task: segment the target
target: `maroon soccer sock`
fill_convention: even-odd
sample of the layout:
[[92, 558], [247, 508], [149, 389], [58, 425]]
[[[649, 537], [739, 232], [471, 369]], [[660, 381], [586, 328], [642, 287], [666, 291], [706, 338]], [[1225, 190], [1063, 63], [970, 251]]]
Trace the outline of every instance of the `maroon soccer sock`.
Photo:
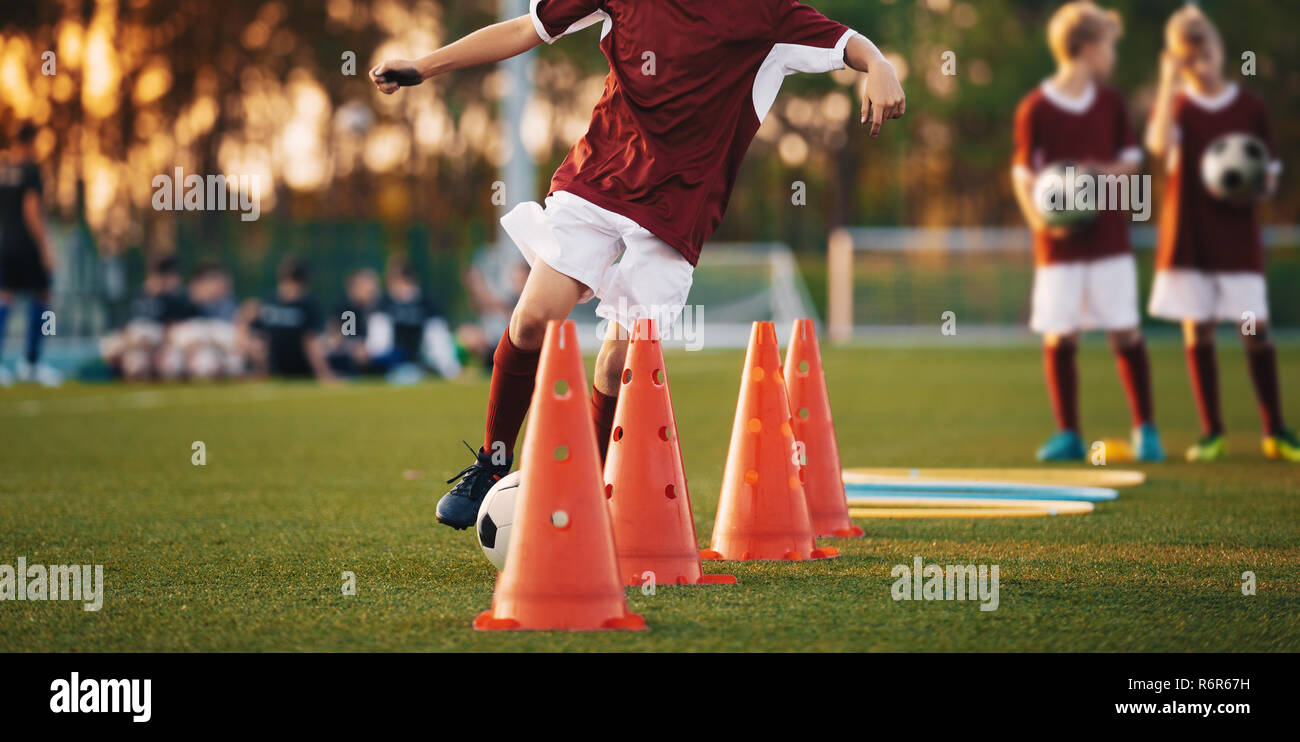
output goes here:
[[1143, 340], [1129, 346], [1117, 349], [1115, 355], [1118, 371], [1129, 402], [1132, 420], [1134, 427], [1153, 421], [1153, 408], [1150, 365], [1146, 346]]
[[1061, 343], [1054, 346], [1044, 346], [1044, 368], [1049, 394], [1059, 430], [1079, 432], [1078, 397], [1078, 378], [1076, 358], [1077, 350], [1073, 343]]
[[1219, 381], [1215, 348], [1213, 344], [1200, 344], [1185, 348], [1190, 380], [1200, 416], [1204, 435], [1221, 435], [1224, 430], [1219, 395]]
[[605, 461], [613, 424], [617, 400], [617, 396], [607, 396], [593, 386], [590, 403], [591, 407], [591, 413], [596, 435], [602, 466]]
[[1263, 346], [1248, 348], [1246, 353], [1249, 371], [1255, 391], [1260, 412], [1266, 434], [1275, 435], [1281, 432], [1285, 427], [1282, 414], [1276, 351], [1272, 344]]
[[503, 442], [506, 453], [512, 455], [519, 431], [531, 400], [541, 350], [529, 351], [518, 349], [511, 341], [507, 328], [494, 351], [492, 375], [485, 428], [484, 451], [494, 453], [494, 442]]

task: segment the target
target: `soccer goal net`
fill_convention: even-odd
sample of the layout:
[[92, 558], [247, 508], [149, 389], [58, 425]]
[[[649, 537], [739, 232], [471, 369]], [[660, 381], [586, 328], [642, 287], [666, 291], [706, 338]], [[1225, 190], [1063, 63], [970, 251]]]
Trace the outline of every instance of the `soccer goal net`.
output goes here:
[[[1025, 228], [1007, 227], [912, 228], [902, 227], [848, 227], [835, 230], [829, 237], [826, 266], [827, 322], [830, 337], [839, 342], [868, 339], [940, 337], [946, 319], [954, 320], [958, 338], [988, 340], [995, 336], [1016, 337], [1026, 333], [1034, 268], [1030, 233]], [[1300, 284], [1300, 226], [1273, 226], [1264, 229], [1270, 305], [1274, 325], [1280, 328], [1300, 328], [1300, 296], [1294, 288]], [[1144, 316], [1153, 267], [1155, 235], [1153, 226], [1134, 227], [1132, 237], [1139, 268], [1140, 299]]]

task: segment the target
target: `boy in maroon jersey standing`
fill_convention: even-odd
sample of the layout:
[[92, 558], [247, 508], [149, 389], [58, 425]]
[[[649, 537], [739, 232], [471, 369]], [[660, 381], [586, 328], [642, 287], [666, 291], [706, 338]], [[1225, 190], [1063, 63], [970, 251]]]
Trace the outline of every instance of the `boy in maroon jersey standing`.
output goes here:
[[797, 72], [821, 73], [850, 67], [869, 74], [861, 120], [876, 137], [884, 120], [904, 115], [904, 95], [893, 68], [870, 40], [794, 0], [532, 0], [529, 15], [481, 29], [420, 59], [384, 61], [370, 72], [375, 83], [385, 94], [459, 68], [502, 60], [596, 24], [610, 71], [589, 127], [555, 174], [544, 206], [524, 202], [503, 217], [501, 223], [533, 268], [495, 353], [483, 446], [436, 508], [438, 522], [460, 529], [474, 523], [481, 500], [493, 483], [510, 471], [514, 445], [532, 395], [540, 348], [548, 321], [566, 318], [577, 302], [598, 298], [597, 314], [611, 321], [592, 376], [591, 411], [602, 453], [607, 445], [630, 331], [638, 318], [651, 317], [665, 334], [684, 306], [702, 243], [720, 223], [745, 152], [774, 101], [784, 76]]
[[[1261, 236], [1255, 205], [1216, 200], [1207, 190], [1200, 175], [1201, 159], [1209, 145], [1225, 133], [1252, 133], [1271, 148], [1272, 142], [1264, 100], [1224, 79], [1224, 47], [1217, 29], [1198, 7], [1189, 5], [1174, 13], [1166, 26], [1166, 49], [1162, 54], [1159, 90], [1147, 130], [1146, 145], [1156, 162], [1165, 163], [1169, 173], [1159, 231], [1156, 274], [1149, 309], [1152, 315], [1182, 323], [1189, 373], [1202, 423], [1204, 437], [1185, 454], [1190, 462], [1222, 459], [1226, 450], [1213, 334], [1217, 322], [1238, 322], [1264, 427], [1263, 449], [1266, 456], [1300, 463], [1300, 443], [1283, 422], [1276, 352], [1270, 331]], [[1274, 193], [1282, 163], [1274, 161], [1269, 164], [1266, 192]]]
[[1117, 14], [1084, 0], [1064, 4], [1053, 16], [1048, 27], [1048, 42], [1058, 66], [1056, 73], [1023, 99], [1015, 115], [1013, 170], [1013, 184], [1021, 211], [1034, 233], [1035, 272], [1030, 327], [1043, 336], [1045, 377], [1059, 430], [1037, 451], [1040, 461], [1083, 460], [1087, 453], [1079, 422], [1077, 352], [1080, 332], [1093, 328], [1106, 331], [1130, 405], [1135, 456], [1142, 461], [1163, 461], [1164, 453], [1153, 418], [1149, 359], [1139, 325], [1136, 269], [1130, 246], [1126, 216], [1113, 205], [1098, 211], [1092, 221], [1074, 231], [1048, 225], [1035, 204], [1033, 193], [1036, 174], [1050, 165], [1068, 163], [1092, 175], [1127, 177], [1138, 172], [1142, 158], [1121, 95], [1102, 84], [1114, 68], [1116, 43], [1123, 29]]

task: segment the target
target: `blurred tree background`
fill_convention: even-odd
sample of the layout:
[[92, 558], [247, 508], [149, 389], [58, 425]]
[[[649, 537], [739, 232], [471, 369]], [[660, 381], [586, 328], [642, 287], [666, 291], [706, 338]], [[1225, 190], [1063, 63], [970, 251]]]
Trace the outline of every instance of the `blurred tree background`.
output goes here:
[[[0, 21], [0, 123], [6, 133], [21, 119], [42, 126], [38, 146], [49, 180], [49, 199], [61, 219], [82, 224], [101, 255], [184, 248], [189, 252], [234, 250], [248, 260], [280, 252], [286, 242], [304, 249], [355, 239], [365, 251], [412, 248], [429, 256], [429, 269], [445, 288], [458, 282], [455, 269], [474, 247], [495, 239], [500, 208], [490, 200], [505, 153], [499, 134], [499, 102], [508, 81], [496, 67], [463, 71], [392, 96], [377, 95], [364, 73], [382, 58], [416, 56], [496, 20], [500, 7], [495, 0], [225, 0], [217, 2], [149, 0], [53, 0], [9, 5]], [[813, 0], [812, 5], [874, 39], [896, 63], [908, 94], [908, 114], [871, 142], [857, 123], [859, 74], [790, 77], [751, 151], [717, 240], [785, 240], [800, 250], [818, 251], [836, 224], [961, 225], [1014, 224], [1018, 219], [1009, 185], [1010, 118], [1019, 99], [1052, 71], [1044, 25], [1057, 3], [1032, 0]], [[1295, 3], [1266, 0], [1206, 0], [1202, 4], [1224, 32], [1230, 77], [1239, 77], [1242, 52], [1257, 54], [1257, 75], [1242, 82], [1267, 96], [1283, 161], [1294, 163], [1300, 142], [1300, 68], [1294, 31]], [[536, 88], [522, 123], [525, 144], [538, 162], [538, 192], [585, 127], [607, 69], [592, 28], [537, 51], [534, 68]], [[249, 224], [228, 213], [155, 212], [150, 206], [152, 177], [178, 167], [189, 173], [253, 174], [260, 176], [263, 218]], [[1174, 0], [1116, 0], [1127, 25], [1114, 85], [1129, 97], [1135, 126], [1142, 127], [1154, 83], [1164, 21], [1181, 3]], [[1282, 191], [1265, 215], [1271, 222], [1300, 222], [1300, 184], [1284, 176]], [[807, 185], [807, 206], [791, 206], [791, 184]], [[954, 54], [956, 75], [942, 72], [948, 52]], [[42, 74], [52, 51], [56, 74]], [[355, 74], [345, 74], [349, 52], [355, 57]]]

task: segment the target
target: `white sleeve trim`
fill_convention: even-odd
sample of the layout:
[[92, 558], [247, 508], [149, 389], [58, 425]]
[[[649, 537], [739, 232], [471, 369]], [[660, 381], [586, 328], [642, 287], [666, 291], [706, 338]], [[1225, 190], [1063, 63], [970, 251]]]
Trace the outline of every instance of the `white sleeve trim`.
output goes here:
[[541, 0], [530, 0], [530, 6], [529, 13], [535, 29], [541, 39], [548, 44], [552, 44], [558, 39], [586, 28], [598, 22], [604, 21], [600, 38], [603, 39], [608, 33], [612, 25], [612, 18], [605, 10], [597, 10], [573, 23], [557, 36], [549, 35], [536, 10]]
[[833, 71], [845, 69], [846, 65], [844, 58], [847, 45], [849, 41], [853, 36], [858, 35], [856, 31], [848, 29], [841, 37], [830, 51], [830, 69], [826, 71]]
[[784, 77], [797, 72], [822, 73], [844, 69], [844, 50], [848, 42], [857, 33], [851, 29], [846, 31], [832, 48], [788, 43], [776, 43], [762, 63], [755, 77], [752, 92], [752, 100], [757, 117], [761, 123], [773, 105], [781, 87]]
[[554, 43], [555, 39], [548, 34], [537, 12], [537, 6], [541, 0], [530, 0], [529, 14], [536, 32], [542, 40], [549, 45]]

